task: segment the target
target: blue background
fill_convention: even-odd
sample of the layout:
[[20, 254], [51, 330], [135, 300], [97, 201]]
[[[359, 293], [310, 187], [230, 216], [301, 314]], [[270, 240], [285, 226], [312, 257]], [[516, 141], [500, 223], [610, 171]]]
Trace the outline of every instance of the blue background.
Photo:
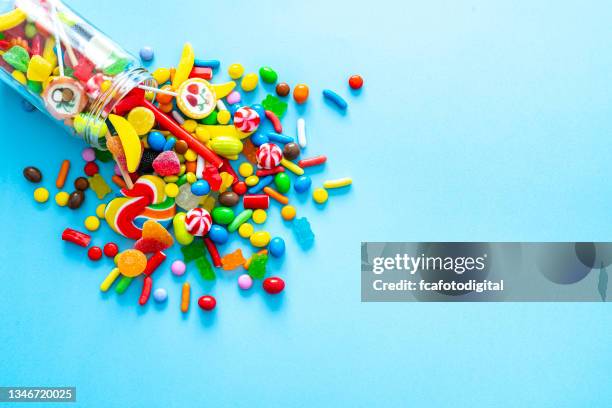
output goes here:
[[[32, 200], [33, 187], [20, 174], [26, 164], [41, 167], [53, 198], [55, 178], [62, 158], [72, 159], [71, 181], [82, 172], [81, 142], [67, 137], [41, 114], [22, 111], [18, 94], [0, 85], [0, 131], [4, 153], [0, 183], [1, 191], [0, 380], [1, 385], [76, 385], [79, 407], [281, 406], [467, 406], [607, 407], [611, 406], [612, 320], [605, 304], [364, 304], [360, 302], [360, 241], [484, 240], [489, 241], [610, 241], [612, 121], [610, 95], [612, 80], [612, 7], [608, 1], [362, 1], [215, 2], [187, 0], [181, 2], [72, 0], [68, 3], [133, 53], [148, 43], [156, 48], [155, 66], [175, 65], [184, 41], [192, 41], [199, 58], [217, 58], [223, 62], [216, 81], [225, 80], [228, 64], [240, 61], [250, 72], [271, 64], [289, 84], [304, 82], [311, 86], [311, 97], [304, 111], [309, 137], [308, 155], [328, 154], [328, 166], [313, 176], [316, 185], [331, 177], [353, 176], [353, 189], [333, 195], [322, 211], [308, 199], [297, 199], [299, 215], [308, 216], [317, 238], [311, 251], [302, 252], [274, 206], [265, 228], [287, 238], [287, 257], [270, 268], [288, 282], [284, 295], [272, 298], [257, 290], [242, 294], [235, 284], [237, 273], [222, 273], [214, 286], [201, 281], [192, 267], [182, 279], [169, 274], [169, 261], [155, 275], [155, 286], [169, 289], [168, 305], [138, 307], [139, 281], [123, 295], [101, 294], [97, 286], [112, 267], [109, 259], [92, 265], [81, 248], [64, 244], [59, 237], [64, 227], [80, 227], [99, 201], [88, 191], [87, 205], [75, 213], [50, 201], [42, 206]], [[207, 292], [217, 296], [218, 309], [204, 315], [194, 304], [186, 317], [178, 309], [182, 281], [191, 281], [194, 297]], [[322, 101], [321, 89], [332, 88], [351, 104], [345, 117]], [[350, 94], [345, 79], [354, 72], [363, 75], [366, 84], [360, 95]], [[284, 122], [287, 133], [294, 134], [298, 112], [292, 102]], [[93, 237], [97, 245], [117, 238], [105, 224]], [[249, 247], [236, 239], [223, 250]], [[254, 99], [261, 100], [265, 94], [261, 87]]]

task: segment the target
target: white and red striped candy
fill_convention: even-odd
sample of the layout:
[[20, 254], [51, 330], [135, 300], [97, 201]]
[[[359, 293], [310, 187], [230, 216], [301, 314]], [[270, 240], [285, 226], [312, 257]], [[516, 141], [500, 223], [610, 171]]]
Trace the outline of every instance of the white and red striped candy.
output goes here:
[[212, 219], [210, 214], [205, 209], [201, 208], [195, 208], [188, 211], [185, 218], [185, 223], [187, 231], [192, 235], [197, 236], [203, 236], [207, 234], [211, 227], [212, 223]]
[[260, 123], [260, 119], [259, 115], [255, 110], [248, 107], [240, 107], [234, 114], [234, 126], [242, 132], [247, 133], [251, 133], [257, 130]]
[[282, 151], [279, 146], [271, 143], [265, 143], [260, 145], [257, 151], [256, 156], [257, 161], [259, 166], [264, 169], [271, 169], [276, 167], [279, 165], [282, 158]]

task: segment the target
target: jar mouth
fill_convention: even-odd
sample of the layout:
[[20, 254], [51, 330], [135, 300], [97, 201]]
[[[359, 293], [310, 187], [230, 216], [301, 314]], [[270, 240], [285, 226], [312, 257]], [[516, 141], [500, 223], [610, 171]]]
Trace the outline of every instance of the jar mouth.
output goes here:
[[130, 92], [139, 85], [143, 84], [150, 87], [157, 87], [157, 83], [146, 69], [140, 67], [136, 67], [128, 70], [115, 76], [112, 80], [111, 86], [106, 91], [101, 93], [92, 103], [89, 113], [87, 115], [83, 137], [88, 144], [100, 150], [107, 150], [106, 145], [106, 138], [108, 131], [105, 123], [108, 116], [114, 109], [117, 104]]

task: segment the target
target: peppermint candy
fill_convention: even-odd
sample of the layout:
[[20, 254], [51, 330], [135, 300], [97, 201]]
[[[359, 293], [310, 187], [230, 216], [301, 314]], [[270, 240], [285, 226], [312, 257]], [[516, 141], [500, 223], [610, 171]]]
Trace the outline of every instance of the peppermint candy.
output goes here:
[[277, 145], [270, 143], [265, 143], [260, 145], [257, 151], [256, 156], [257, 161], [259, 166], [264, 169], [271, 169], [276, 167], [279, 165], [282, 158], [282, 150]]
[[259, 115], [255, 110], [248, 107], [240, 107], [234, 114], [234, 126], [242, 132], [247, 133], [251, 133], [257, 130], [260, 123], [260, 119]]
[[211, 227], [212, 223], [212, 219], [210, 214], [205, 209], [201, 208], [195, 208], [188, 211], [185, 218], [185, 223], [187, 231], [192, 235], [197, 236], [203, 236], [207, 234]]

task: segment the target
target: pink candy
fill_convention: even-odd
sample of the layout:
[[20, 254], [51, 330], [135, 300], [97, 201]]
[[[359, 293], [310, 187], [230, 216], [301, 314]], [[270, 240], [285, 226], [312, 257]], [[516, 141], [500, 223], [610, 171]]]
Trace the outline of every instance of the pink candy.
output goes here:
[[174, 151], [164, 151], [157, 156], [153, 162], [152, 166], [156, 173], [161, 177], [177, 175], [180, 173], [180, 163], [179, 159], [177, 155]]
[[241, 95], [240, 93], [236, 91], [232, 91], [226, 98], [227, 103], [232, 104], [239, 103], [241, 100]]
[[282, 151], [277, 145], [270, 143], [263, 143], [258, 149], [256, 154], [256, 158], [259, 166], [264, 169], [271, 169], [277, 167], [280, 163], [283, 156]]
[[253, 284], [253, 279], [247, 274], [242, 274], [238, 279], [238, 284], [239, 288], [243, 290], [247, 290], [251, 288]]
[[234, 124], [236, 128], [242, 132], [247, 133], [255, 132], [258, 128], [260, 123], [260, 118], [258, 114], [255, 110], [248, 107], [241, 107], [235, 112], [234, 117]]

